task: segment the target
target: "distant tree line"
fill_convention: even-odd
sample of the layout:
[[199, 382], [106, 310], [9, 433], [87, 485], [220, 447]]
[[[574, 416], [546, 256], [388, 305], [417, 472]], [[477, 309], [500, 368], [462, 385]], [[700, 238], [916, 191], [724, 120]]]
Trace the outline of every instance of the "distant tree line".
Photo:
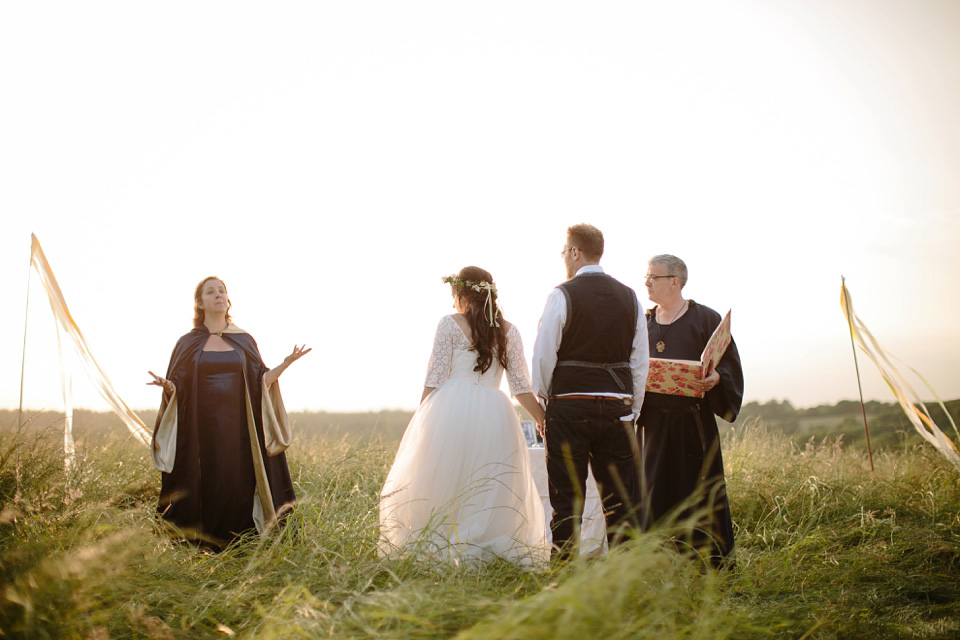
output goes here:
[[[771, 400], [765, 403], [751, 402], [744, 404], [734, 426], [743, 427], [760, 420], [768, 428], [778, 429], [791, 436], [798, 442], [810, 439], [841, 436], [845, 442], [864, 442], [865, 438], [860, 403], [854, 400], [843, 400], [833, 405], [826, 404], [808, 408], [797, 409], [787, 400]], [[898, 404], [869, 401], [864, 404], [872, 447], [901, 446], [905, 443], [911, 443], [922, 440]], [[956, 435], [942, 408], [934, 401], [925, 403], [934, 421], [947, 436], [956, 442]], [[960, 424], [960, 398], [943, 403], [954, 422]]]
[[[414, 412], [407, 410], [385, 410], [373, 412], [290, 412], [288, 416], [291, 422], [295, 438], [342, 438], [381, 439], [385, 442], [399, 442]], [[78, 442], [86, 438], [99, 439], [113, 435], [126, 436], [128, 429], [114, 413], [78, 409], [73, 412], [73, 435]], [[38, 411], [24, 411], [24, 429], [31, 431], [51, 429], [62, 432], [65, 417], [63, 411]], [[17, 410], [0, 410], [0, 430], [17, 429], [19, 421]], [[136, 412], [145, 425], [152, 431], [156, 418], [156, 410], [145, 410]]]
[[[814, 439], [842, 437], [843, 441], [862, 444], [865, 439], [859, 401], [844, 400], [832, 405], [826, 404], [808, 408], [795, 408], [790, 401], [773, 399], [764, 403], [754, 401], [744, 404], [738, 418], [732, 426], [738, 428], [748, 428], [760, 420], [767, 429], [779, 429], [799, 443]], [[338, 412], [310, 411], [289, 413], [296, 438], [321, 438], [379, 440], [386, 446], [396, 446], [414, 412], [407, 410], [385, 410], [372, 412]], [[918, 442], [920, 438], [898, 404], [870, 401], [864, 404], [873, 448], [897, 446]], [[78, 439], [126, 436], [128, 430], [114, 413], [74, 410], [74, 439]], [[54, 411], [29, 411], [24, 416], [27, 429], [63, 429], [64, 413]], [[928, 403], [927, 407], [938, 426], [956, 443], [957, 437], [938, 403]], [[14, 410], [0, 410], [0, 429], [17, 428], [18, 412]], [[960, 424], [960, 399], [944, 402], [954, 421]], [[136, 412], [151, 430], [156, 416], [155, 409]], [[721, 428], [732, 427], [721, 421]], [[521, 419], [529, 419], [521, 410]]]

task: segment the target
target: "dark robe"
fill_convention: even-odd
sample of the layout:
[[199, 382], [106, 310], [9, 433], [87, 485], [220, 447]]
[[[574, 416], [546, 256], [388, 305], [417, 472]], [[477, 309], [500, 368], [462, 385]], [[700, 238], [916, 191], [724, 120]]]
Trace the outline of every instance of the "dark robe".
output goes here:
[[[203, 348], [211, 333], [202, 325], [180, 338], [173, 351], [166, 377], [177, 386], [177, 419], [176, 452], [172, 471], [163, 473], [158, 510], [166, 520], [177, 526], [187, 538], [215, 547], [221, 547], [255, 526], [253, 516], [254, 496], [257, 492], [255, 461], [250, 443], [244, 377], [247, 385], [263, 465], [271, 494], [273, 511], [282, 514], [296, 498], [284, 453], [269, 456], [265, 446], [261, 411], [262, 379], [268, 369], [263, 362], [254, 339], [247, 333], [223, 333], [221, 337], [235, 349], [231, 352], [204, 352]], [[167, 404], [165, 399], [157, 423], [157, 429]]]
[[[685, 526], [677, 541], [709, 556], [716, 566], [733, 551], [734, 535], [725, 484], [719, 434], [715, 414], [732, 423], [740, 409], [743, 392], [743, 374], [736, 345], [733, 339], [716, 368], [721, 380], [702, 399], [646, 392], [638, 423], [643, 472], [641, 480], [644, 531], [656, 526]], [[722, 319], [714, 310], [690, 300], [688, 311], [669, 326], [656, 323], [656, 306], [646, 312], [651, 357], [699, 361], [704, 347]], [[663, 352], [657, 352], [655, 346], [661, 340], [667, 345]]]

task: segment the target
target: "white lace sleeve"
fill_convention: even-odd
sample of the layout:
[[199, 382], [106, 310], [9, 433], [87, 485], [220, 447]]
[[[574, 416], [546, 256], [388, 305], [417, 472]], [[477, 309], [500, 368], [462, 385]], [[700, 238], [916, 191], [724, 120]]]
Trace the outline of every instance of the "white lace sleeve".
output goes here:
[[511, 393], [514, 397], [519, 394], [532, 392], [532, 385], [527, 364], [525, 359], [522, 341], [519, 331], [515, 325], [511, 325], [507, 333], [507, 379]]
[[459, 330], [454, 319], [448, 315], [440, 319], [435, 336], [433, 347], [428, 366], [427, 374], [424, 386], [435, 388], [450, 378], [452, 366], [454, 346], [454, 338]]

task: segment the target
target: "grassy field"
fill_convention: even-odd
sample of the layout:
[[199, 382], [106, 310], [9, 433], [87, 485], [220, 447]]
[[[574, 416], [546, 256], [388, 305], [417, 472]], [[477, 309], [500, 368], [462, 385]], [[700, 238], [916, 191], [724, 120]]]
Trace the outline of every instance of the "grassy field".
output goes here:
[[398, 427], [379, 415], [366, 416], [368, 437], [355, 437], [363, 430], [302, 426], [288, 455], [300, 502], [287, 527], [268, 538], [251, 537], [218, 555], [201, 552], [165, 537], [153, 515], [160, 481], [146, 451], [106, 416], [78, 418], [78, 460], [69, 472], [64, 471], [60, 422], [44, 413], [20, 432], [8, 421], [0, 424], [0, 637], [7, 638], [441, 638], [952, 638], [960, 637], [960, 485], [957, 471], [925, 444], [908, 441], [875, 452], [876, 472], [871, 474], [865, 452], [830, 438], [797, 445], [772, 424], [739, 424], [725, 434], [724, 453], [738, 545], [735, 569], [718, 573], [677, 555], [659, 535], [640, 536], [604, 558], [581, 560], [561, 568], [524, 571], [502, 562], [476, 567], [431, 566], [405, 559], [377, 558], [377, 495], [395, 450]]

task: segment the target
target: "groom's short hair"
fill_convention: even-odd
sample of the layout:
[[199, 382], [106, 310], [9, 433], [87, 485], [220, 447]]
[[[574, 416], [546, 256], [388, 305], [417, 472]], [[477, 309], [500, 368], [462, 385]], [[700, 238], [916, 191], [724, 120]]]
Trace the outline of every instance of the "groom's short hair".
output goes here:
[[600, 230], [592, 225], [586, 224], [577, 224], [568, 228], [567, 233], [570, 247], [577, 247], [584, 255], [584, 257], [591, 261], [598, 261], [602, 256], [604, 248], [603, 234]]

